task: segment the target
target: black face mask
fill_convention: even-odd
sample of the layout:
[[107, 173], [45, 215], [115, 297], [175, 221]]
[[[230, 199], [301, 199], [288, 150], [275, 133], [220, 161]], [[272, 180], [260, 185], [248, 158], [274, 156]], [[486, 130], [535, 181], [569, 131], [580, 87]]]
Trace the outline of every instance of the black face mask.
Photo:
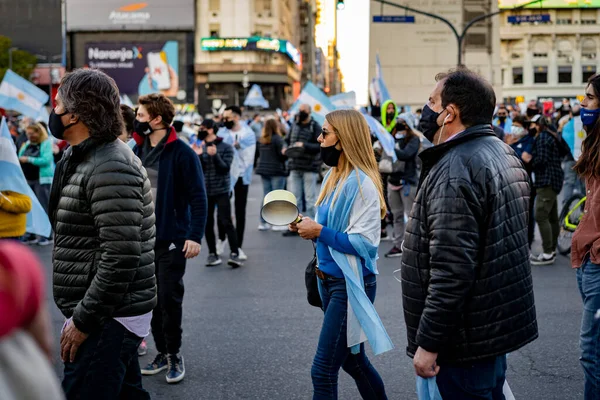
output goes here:
[[203, 141], [205, 140], [208, 135], [208, 131], [206, 130], [200, 130], [197, 136], [198, 140]]
[[531, 118], [539, 113], [537, 109], [528, 108], [526, 112], [526, 115], [530, 118]]
[[390, 121], [394, 118], [395, 114], [394, 112], [390, 113], [388, 113], [390, 112], [386, 113], [386, 121], [390, 122]]
[[536, 128], [534, 127], [532, 127], [528, 129], [528, 132], [530, 136], [534, 136], [537, 135], [538, 132]]
[[230, 120], [224, 122], [224, 127], [230, 130], [234, 127], [235, 123], [234, 121]]
[[505, 122], [507, 118], [506, 116], [499, 116], [498, 118], [500, 122]]
[[56, 114], [53, 108], [49, 117], [48, 126], [50, 130], [52, 135], [57, 139], [62, 140], [64, 139], [64, 133], [71, 127], [78, 122], [68, 124], [67, 126], [64, 126], [61, 120], [61, 117], [69, 113], [65, 112], [61, 114]]
[[419, 124], [419, 129], [427, 139], [431, 142], [433, 142], [433, 138], [440, 127], [437, 122], [441, 112], [436, 112], [431, 109], [428, 105], [425, 105], [422, 111], [421, 118]]
[[153, 131], [153, 130], [150, 125], [149, 121], [143, 122], [141, 122], [136, 119], [135, 121], [134, 119], [134, 132], [138, 133], [139, 135], [146, 136], [150, 135]]
[[301, 121], [305, 121], [309, 116], [309, 114], [308, 113], [304, 111], [300, 111], [298, 115], [300, 120]]
[[328, 166], [333, 167], [337, 167], [342, 151], [337, 149], [336, 146], [339, 142], [338, 140], [335, 145], [324, 147], [320, 147], [321, 157], [323, 162]]
[[404, 123], [400, 123], [398, 124], [397, 125], [397, 130], [400, 131], [404, 131], [408, 130], [408, 128], [406, 124]]

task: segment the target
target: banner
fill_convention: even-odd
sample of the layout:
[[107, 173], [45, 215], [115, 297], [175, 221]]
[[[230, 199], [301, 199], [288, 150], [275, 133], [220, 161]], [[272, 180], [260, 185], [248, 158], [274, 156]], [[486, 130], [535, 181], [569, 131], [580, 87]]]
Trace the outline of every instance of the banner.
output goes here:
[[167, 41], [165, 42], [90, 42], [85, 44], [85, 66], [102, 70], [114, 79], [117, 84], [122, 95], [137, 96], [160, 92], [170, 97], [176, 96], [179, 89], [179, 54], [177, 41]]

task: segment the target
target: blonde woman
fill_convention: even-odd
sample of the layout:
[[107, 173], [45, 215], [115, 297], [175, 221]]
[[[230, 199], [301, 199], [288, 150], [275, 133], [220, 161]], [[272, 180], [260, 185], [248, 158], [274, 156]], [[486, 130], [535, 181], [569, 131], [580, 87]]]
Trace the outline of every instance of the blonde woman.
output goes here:
[[290, 230], [298, 232], [301, 238], [315, 240], [318, 260], [317, 276], [325, 316], [311, 372], [314, 389], [313, 399], [337, 399], [337, 385], [339, 369], [343, 368], [355, 381], [363, 399], [387, 399], [382, 379], [366, 357], [363, 342], [368, 339], [376, 355], [394, 348], [373, 305], [376, 292], [376, 261], [380, 236], [380, 220], [385, 216], [386, 208], [377, 164], [372, 149], [368, 125], [363, 116], [354, 110], [339, 110], [328, 114], [319, 139], [322, 161], [332, 168], [325, 177], [317, 202], [316, 220], [304, 217], [300, 223], [290, 225]]

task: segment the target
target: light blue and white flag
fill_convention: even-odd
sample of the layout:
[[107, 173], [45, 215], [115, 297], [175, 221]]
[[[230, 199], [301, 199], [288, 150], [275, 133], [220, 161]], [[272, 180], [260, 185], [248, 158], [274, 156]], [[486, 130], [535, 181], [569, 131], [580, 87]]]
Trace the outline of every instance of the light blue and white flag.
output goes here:
[[586, 133], [583, 127], [580, 116], [574, 116], [564, 127], [562, 133], [563, 138], [569, 146], [570, 149], [575, 161], [577, 161], [580, 156], [582, 152], [582, 146], [583, 142], [586, 137]]
[[336, 108], [337, 109], [354, 109], [356, 106], [356, 94], [353, 90], [349, 92], [346, 92], [331, 96], [329, 99]]
[[9, 110], [13, 110], [32, 118], [37, 118], [45, 104], [49, 100], [49, 95], [27, 80], [23, 78], [11, 70], [7, 70], [0, 86], [0, 107]]
[[386, 130], [380, 122], [368, 114], [363, 114], [366, 120], [372, 133], [374, 133], [378, 139], [384, 152], [390, 157], [391, 157], [393, 162], [397, 162], [397, 157], [394, 149], [395, 145], [395, 140], [393, 136]]
[[121, 104], [123, 104], [133, 109], [135, 109], [135, 106], [127, 94], [123, 94], [123, 96], [121, 96]]
[[244, 106], [249, 107], [257, 107], [268, 108], [270, 103], [263, 97], [262, 91], [259, 85], [254, 84], [249, 91], [244, 101]]
[[297, 113], [298, 109], [301, 104], [307, 104], [312, 108], [311, 117], [322, 126], [325, 120], [325, 116], [330, 112], [335, 110], [336, 108], [326, 94], [311, 82], [307, 82], [295, 103], [292, 106], [289, 111], [291, 113]]
[[46, 213], [39, 202], [36, 196], [29, 186], [23, 173], [18, 159], [15, 146], [9, 131], [5, 118], [3, 116], [0, 126], [0, 191], [11, 191], [26, 195], [30, 197], [32, 204], [32, 208], [27, 217], [27, 232], [45, 237], [49, 237], [51, 233], [51, 227], [50, 222]]
[[392, 99], [389, 92], [383, 78], [382, 68], [378, 54], [376, 56], [376, 61], [375, 76], [372, 80], [369, 88], [372, 102], [376, 103], [377, 100], [381, 106], [385, 101]]

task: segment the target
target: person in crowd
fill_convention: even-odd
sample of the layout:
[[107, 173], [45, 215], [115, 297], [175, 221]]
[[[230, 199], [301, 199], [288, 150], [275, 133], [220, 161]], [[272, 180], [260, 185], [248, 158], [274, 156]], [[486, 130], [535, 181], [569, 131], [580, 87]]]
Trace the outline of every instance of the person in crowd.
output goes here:
[[557, 118], [560, 119], [571, 114], [572, 110], [572, 108], [570, 102], [568, 98], [564, 98], [563, 97], [561, 106], [558, 110], [558, 114]]
[[230, 190], [230, 170], [234, 157], [234, 148], [224, 142], [223, 138], [217, 137], [216, 132], [217, 127], [213, 120], [205, 119], [201, 124], [198, 136], [199, 143], [195, 143], [192, 147], [200, 159], [202, 165], [206, 187], [208, 209], [205, 235], [209, 250], [206, 266], [210, 267], [219, 265], [223, 262], [216, 253], [216, 240], [214, 230], [215, 221], [214, 216], [216, 207], [218, 220], [225, 230], [231, 251], [228, 264], [234, 268], [241, 267], [243, 263], [239, 258], [237, 239], [237, 234], [232, 219], [229, 196]]
[[[26, 132], [28, 140], [23, 145], [19, 151], [19, 160], [28, 183], [46, 213], [48, 212], [50, 189], [53, 180], [55, 168], [52, 143], [45, 128], [39, 124], [32, 124], [27, 127]], [[26, 242], [30, 244], [37, 244], [41, 246], [45, 246], [53, 243], [49, 238], [35, 237]]]
[[419, 188], [406, 230], [401, 267], [403, 307], [408, 339], [407, 354], [412, 357], [416, 374], [423, 378], [435, 377], [442, 399], [502, 399], [507, 366], [506, 355], [536, 339], [538, 335], [527, 236], [529, 197], [529, 179], [520, 161], [509, 147], [494, 135], [491, 125], [496, 99], [492, 86], [482, 76], [463, 68], [436, 76], [437, 83], [424, 109], [419, 129], [434, 146], [422, 152], [423, 169]]
[[51, 364], [51, 332], [50, 315], [45, 303], [44, 277], [41, 264], [32, 251], [16, 241], [0, 241], [0, 321], [0, 364], [7, 367], [0, 368], [0, 392], [3, 400], [37, 399], [64, 400], [64, 395]]
[[328, 114], [319, 138], [323, 162], [331, 168], [324, 180], [317, 202], [317, 214], [315, 220], [303, 216], [301, 222], [291, 224], [289, 229], [297, 231], [302, 238], [315, 241], [318, 261], [317, 275], [320, 295], [323, 303], [324, 319], [311, 372], [314, 390], [313, 399], [337, 399], [339, 369], [343, 368], [354, 380], [363, 399], [387, 399], [383, 381], [366, 356], [363, 342], [368, 339], [376, 355], [391, 349], [393, 346], [373, 306], [376, 290], [376, 263], [380, 232], [380, 220], [385, 215], [386, 209], [377, 164], [372, 150], [368, 124], [359, 112], [352, 110], [338, 110]]
[[535, 176], [534, 185], [536, 190], [535, 218], [541, 234], [543, 251], [538, 255], [531, 255], [531, 264], [537, 266], [554, 264], [556, 256], [556, 249], [560, 227], [558, 215], [558, 204], [557, 197], [562, 188], [564, 176], [561, 164], [563, 157], [557, 135], [552, 129], [547, 118], [537, 114], [531, 121], [530, 132], [535, 138], [532, 150], [532, 160], [533, 172]]
[[540, 106], [537, 102], [537, 101], [533, 99], [528, 102], [528, 104], [526, 110], [526, 116], [528, 119], [532, 119], [535, 115], [541, 114], [541, 110]]
[[383, 103], [382, 110], [385, 110], [385, 113], [382, 112], [381, 117], [381, 122], [384, 127], [389, 133], [393, 132], [396, 125], [399, 112], [397, 105], [392, 100], [388, 100]]
[[254, 114], [249, 124], [250, 127], [255, 134], [255, 135], [257, 142], [262, 133], [264, 122], [263, 118], [260, 114], [256, 113], [257, 114]]
[[[535, 136], [528, 131], [529, 122], [524, 117], [519, 115], [513, 121], [511, 132], [505, 136], [506, 143], [512, 147], [516, 154], [522, 161], [531, 183], [533, 181], [533, 176], [532, 151], [535, 140]], [[531, 249], [535, 236], [535, 205], [536, 191], [535, 187], [531, 187], [529, 213], [528, 236], [529, 246]]]
[[[505, 134], [511, 132], [512, 121], [509, 117], [509, 113], [507, 109], [504, 105], [501, 105], [498, 110], [497, 115], [493, 122], [493, 125], [502, 129]], [[501, 141], [504, 137], [500, 137]]]
[[[247, 261], [247, 256], [242, 249], [243, 245], [246, 219], [246, 211], [249, 187], [251, 183], [253, 170], [256, 147], [256, 137], [254, 133], [247, 124], [241, 123], [242, 110], [237, 106], [228, 106], [223, 113], [223, 127], [217, 132], [218, 136], [223, 138], [225, 143], [234, 147], [234, 160], [230, 170], [231, 180], [231, 189], [235, 198], [234, 202], [238, 252], [238, 257], [240, 261]], [[222, 225], [218, 224], [219, 237], [220, 242], [217, 246], [217, 251], [220, 255], [223, 250], [225, 242], [226, 230]]]
[[[314, 218], [315, 214], [315, 204], [317, 199], [318, 189], [317, 182], [322, 163], [319, 151], [320, 146], [318, 140], [321, 130], [321, 126], [311, 116], [311, 107], [307, 104], [301, 104], [299, 108], [298, 121], [293, 124], [290, 134], [286, 135], [285, 142], [288, 147], [284, 147], [282, 152], [289, 157], [288, 166], [290, 173], [288, 181], [288, 188], [295, 196], [299, 203], [304, 199], [305, 209], [305, 215]], [[282, 233], [285, 236], [293, 236], [297, 234], [292, 231]], [[286, 151], [292, 148], [295, 149], [288, 154]]]
[[585, 128], [582, 123], [581, 118], [581, 108], [579, 104], [572, 107], [571, 118], [564, 126], [562, 130], [562, 137], [570, 148], [572, 157], [568, 157], [563, 163], [564, 178], [563, 193], [562, 193], [564, 205], [575, 193], [584, 194], [585, 188], [583, 181], [574, 169], [574, 167], [580, 156], [582, 151], [582, 144], [586, 136]]
[[580, 334], [580, 345], [581, 353], [580, 362], [584, 371], [584, 400], [597, 400], [600, 396], [600, 354], [598, 350], [600, 339], [600, 320], [597, 313], [600, 308], [600, 237], [600, 209], [599, 204], [596, 200], [600, 195], [600, 160], [598, 156], [600, 152], [600, 125], [597, 120], [600, 115], [600, 75], [594, 75], [589, 79], [585, 92], [585, 96], [581, 104], [581, 121], [587, 134], [583, 144], [582, 151], [574, 167], [577, 174], [585, 180], [587, 200], [585, 206], [585, 213], [572, 239], [571, 263], [576, 272], [578, 286], [583, 303], [583, 311]]
[[157, 301], [153, 251], [155, 234], [151, 187], [141, 162], [118, 137], [123, 129], [118, 88], [113, 79], [96, 69], [76, 69], [62, 79], [49, 120], [49, 127], [55, 138], [67, 140], [70, 146], [57, 166], [50, 197], [49, 215], [55, 235], [53, 258], [53, 286], [56, 305], [67, 319], [61, 334], [61, 357], [64, 363], [63, 388], [68, 399], [150, 399], [149, 395], [142, 386], [137, 350], [144, 336], [148, 334], [152, 312]]
[[124, 104], [121, 104], [120, 107], [121, 114], [124, 122], [123, 132], [119, 135], [119, 139], [126, 143], [127, 143], [131, 140], [134, 130], [135, 112], [132, 108]]
[[32, 204], [31, 199], [25, 194], [19, 193], [12, 191], [4, 190], [6, 191], [0, 191], [0, 239], [14, 239], [16, 240], [22, 237], [26, 231], [27, 213], [31, 212]]
[[142, 370], [142, 375], [154, 375], [167, 369], [166, 379], [167, 383], [178, 383], [185, 377], [184, 359], [180, 352], [182, 337], [182, 306], [184, 294], [183, 278], [185, 273], [186, 261], [199, 255], [207, 217], [207, 204], [203, 173], [198, 157], [188, 145], [178, 138], [171, 124], [176, 113], [173, 104], [164, 94], [151, 94], [139, 97], [133, 137], [136, 143], [133, 151], [140, 159], [148, 175], [156, 218], [156, 241], [154, 249], [154, 261], [157, 279], [158, 301], [151, 318], [152, 333], [158, 353], [153, 361], [147, 364]]
[[404, 163], [404, 167], [401, 171], [389, 174], [387, 193], [388, 201], [393, 217], [393, 246], [385, 255], [385, 257], [401, 257], [402, 253], [402, 243], [404, 239], [405, 215], [409, 214], [416, 195], [418, 181], [417, 170], [417, 157], [420, 147], [420, 138], [404, 119], [399, 119], [395, 136], [395, 152], [398, 159]]
[[[265, 123], [261, 137], [259, 139], [259, 149], [260, 155], [256, 172], [262, 179], [264, 196], [274, 190], [280, 190], [285, 188], [287, 173], [285, 162], [287, 158], [283, 153], [285, 143], [281, 134], [279, 121], [275, 119], [268, 119]], [[258, 228], [259, 231], [265, 231], [272, 228], [262, 217], [259, 212], [260, 222]], [[273, 227], [273, 230], [281, 230], [280, 227]], [[284, 226], [283, 228], [288, 229]]]

